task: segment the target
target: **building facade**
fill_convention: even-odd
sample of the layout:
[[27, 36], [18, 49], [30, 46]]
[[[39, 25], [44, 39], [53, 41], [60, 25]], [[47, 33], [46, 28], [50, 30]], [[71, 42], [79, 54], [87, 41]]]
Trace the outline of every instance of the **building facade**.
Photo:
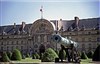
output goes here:
[[25, 24], [25, 22], [21, 22], [23, 23], [20, 25], [16, 25], [16, 23], [13, 24], [15, 25], [1, 26], [0, 27], [0, 52], [7, 51], [11, 51], [16, 48], [17, 48], [22, 51], [21, 52], [25, 53], [30, 52], [30, 53], [37, 52], [43, 52], [48, 48], [52, 48], [56, 49], [56, 45], [58, 50], [59, 48], [59, 44], [57, 44], [53, 42], [52, 43], [51, 37], [52, 35], [57, 33], [61, 35], [63, 37], [67, 37], [67, 38], [72, 40], [78, 42], [79, 45], [78, 48], [80, 51], [84, 51], [89, 52], [87, 51], [93, 50], [93, 52], [99, 43], [100, 41], [100, 25], [99, 27], [100, 22], [100, 18], [94, 18], [84, 19], [80, 19], [77, 17], [75, 17], [74, 20], [61, 20], [63, 19], [57, 20], [51, 20], [49, 21], [45, 19], [40, 19], [36, 20], [33, 24]]

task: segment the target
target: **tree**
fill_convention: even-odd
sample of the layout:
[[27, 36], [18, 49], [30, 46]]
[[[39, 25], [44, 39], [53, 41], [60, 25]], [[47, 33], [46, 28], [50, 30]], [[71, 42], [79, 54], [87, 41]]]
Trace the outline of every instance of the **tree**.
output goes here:
[[100, 46], [99, 44], [95, 51], [93, 55], [93, 56], [92, 60], [95, 61], [100, 61]]
[[85, 52], [83, 51], [81, 54], [81, 59], [88, 59], [88, 58]]
[[43, 53], [40, 53], [40, 59], [43, 59]]
[[55, 50], [56, 54], [59, 55], [59, 51], [57, 50]]
[[21, 52], [17, 49], [15, 49], [12, 54], [11, 59], [12, 60], [19, 60], [19, 62], [22, 58]]
[[8, 55], [9, 59], [11, 59], [12, 53], [10, 50], [8, 53], [7, 51], [7, 57]]
[[92, 58], [93, 56], [93, 51], [89, 51], [87, 54], [88, 58]]
[[55, 51], [51, 48], [49, 48], [44, 52], [43, 56], [42, 61], [49, 62], [55, 61], [55, 58], [58, 58], [58, 56]]
[[2, 60], [1, 58], [2, 62], [9, 62], [10, 61], [9, 57], [8, 57], [6, 52], [4, 52], [2, 56]]
[[27, 52], [26, 57], [29, 58], [30, 58], [30, 56]]
[[32, 56], [32, 59], [36, 59], [36, 57], [34, 53]]
[[59, 60], [60, 58], [62, 63], [65, 58], [66, 60], [66, 54], [65, 50], [62, 50], [62, 48], [59, 52]]
[[40, 57], [38, 53], [36, 53], [32, 55], [33, 59], [40, 59]]
[[35, 53], [36, 59], [39, 59], [40, 57], [38, 53]]
[[22, 59], [25, 59], [26, 57], [23, 53], [22, 55]]

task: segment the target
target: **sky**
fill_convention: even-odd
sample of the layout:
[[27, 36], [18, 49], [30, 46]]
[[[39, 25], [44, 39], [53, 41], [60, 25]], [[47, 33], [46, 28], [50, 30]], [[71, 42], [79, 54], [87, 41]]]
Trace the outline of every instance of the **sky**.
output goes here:
[[81, 19], [94, 18], [100, 17], [100, 1], [98, 0], [0, 0], [0, 26], [7, 25], [13, 25], [14, 23], [19, 24], [23, 23], [21, 22], [26, 22], [26, 24], [31, 23], [32, 23], [38, 19], [42, 18], [41, 17], [41, 13], [40, 11], [42, 5], [43, 7], [43, 18], [47, 19], [48, 20], [60, 20], [58, 19], [67, 20], [73, 20], [75, 16], [77, 16]]

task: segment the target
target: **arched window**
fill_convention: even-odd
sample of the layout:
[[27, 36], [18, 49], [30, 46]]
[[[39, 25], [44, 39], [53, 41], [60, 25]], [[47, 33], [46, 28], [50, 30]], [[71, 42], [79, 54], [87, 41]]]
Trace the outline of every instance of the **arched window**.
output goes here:
[[35, 43], [34, 48], [38, 48], [38, 45], [36, 44]]
[[44, 42], [44, 35], [40, 35], [40, 41], [43, 42]]

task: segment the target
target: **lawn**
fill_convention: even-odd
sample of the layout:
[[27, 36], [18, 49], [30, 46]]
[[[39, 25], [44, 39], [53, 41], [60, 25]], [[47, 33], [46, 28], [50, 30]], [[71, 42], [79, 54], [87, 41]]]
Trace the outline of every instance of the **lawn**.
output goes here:
[[84, 59], [86, 60], [81, 59], [81, 63], [79, 64], [100, 64], [100, 62], [95, 62], [91, 60], [93, 59]]
[[[33, 63], [38, 64], [36, 63], [41, 63], [41, 60], [37, 59], [27, 58], [25, 59], [20, 60], [22, 61], [11, 61], [11, 63]], [[92, 62], [92, 59], [84, 59], [86, 60], [82, 59], [81, 58], [81, 63], [79, 64], [100, 64], [100, 63], [98, 63]]]
[[37, 59], [28, 58], [24, 59], [20, 60], [22, 61], [11, 61], [11, 63], [41, 63], [41, 60]]

